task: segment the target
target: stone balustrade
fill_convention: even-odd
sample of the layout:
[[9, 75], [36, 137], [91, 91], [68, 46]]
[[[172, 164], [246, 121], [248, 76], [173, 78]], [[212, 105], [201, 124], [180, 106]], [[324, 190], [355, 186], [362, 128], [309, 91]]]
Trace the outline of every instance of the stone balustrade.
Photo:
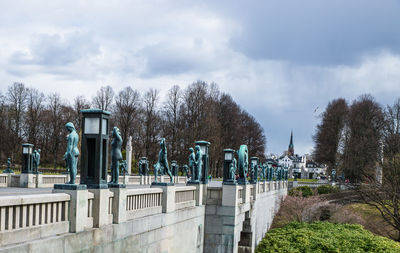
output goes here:
[[16, 243], [24, 241], [37, 239], [61, 233], [65, 233], [69, 231], [69, 207], [70, 195], [61, 193], [59, 194], [44, 194], [17, 196], [6, 196], [0, 197], [0, 245]]
[[175, 190], [175, 210], [181, 209], [193, 206], [195, 206], [196, 202], [196, 194], [195, 196], [196, 187], [192, 186], [188, 186], [184, 187], [177, 187]]
[[[23, 187], [36, 188], [49, 188], [54, 187], [54, 184], [62, 184], [66, 183], [69, 179], [69, 174], [61, 175], [25, 174], [23, 174], [23, 178], [21, 178], [21, 174], [0, 174], [0, 187]], [[119, 176], [119, 183], [129, 185], [150, 185], [154, 180], [154, 176], [147, 176], [128, 175], [124, 176]], [[174, 179], [174, 183], [184, 184], [187, 182], [187, 178], [183, 176], [179, 176]], [[164, 175], [158, 178], [159, 182], [169, 182], [169, 177]], [[79, 184], [80, 182], [80, 178], [79, 174], [76, 178], [76, 183]], [[110, 176], [108, 176], [108, 181], [110, 180]], [[28, 182], [21, 182], [26, 181]]]
[[126, 190], [126, 216], [127, 220], [130, 220], [136, 218], [155, 214], [162, 213], [162, 198], [163, 190], [159, 188], [147, 188], [143, 189], [130, 189]]
[[[45, 237], [60, 238], [67, 241], [69, 236], [77, 232], [76, 239], [81, 234], [89, 234], [99, 228], [98, 233], [103, 233], [105, 237], [110, 229], [114, 231], [112, 240], [120, 241], [119, 235], [126, 237], [133, 232], [138, 234], [145, 233], [151, 238], [155, 238], [155, 234], [150, 232], [155, 228], [164, 231], [164, 226], [173, 226], [176, 231], [180, 231], [179, 226], [185, 222], [189, 224], [196, 224], [197, 233], [195, 238], [189, 237], [193, 240], [200, 240], [198, 245], [203, 245], [202, 240], [197, 238], [204, 238], [204, 252], [236, 252], [239, 247], [249, 249], [254, 248], [256, 244], [262, 237], [268, 229], [281, 200], [287, 193], [287, 182], [283, 181], [262, 182], [253, 184], [239, 185], [222, 185], [222, 187], [212, 187], [208, 185], [196, 184], [183, 186], [163, 184], [153, 185], [149, 188], [138, 188], [134, 189], [120, 188], [76, 190], [53, 189], [54, 194], [41, 194], [6, 197], [0, 197], [0, 247], [15, 247], [11, 245], [21, 243], [27, 245], [31, 241]], [[7, 175], [6, 179], [0, 179], [0, 183], [8, 180], [14, 175]], [[250, 235], [255, 236], [253, 241], [245, 241]], [[96, 241], [92, 235], [85, 239]], [[76, 244], [81, 246], [85, 243], [78, 240]], [[192, 218], [188, 219], [188, 213]], [[184, 233], [179, 237], [185, 237]], [[140, 226], [149, 226], [144, 228]]]
[[9, 179], [9, 178], [8, 174], [0, 174], [0, 187], [7, 187]]

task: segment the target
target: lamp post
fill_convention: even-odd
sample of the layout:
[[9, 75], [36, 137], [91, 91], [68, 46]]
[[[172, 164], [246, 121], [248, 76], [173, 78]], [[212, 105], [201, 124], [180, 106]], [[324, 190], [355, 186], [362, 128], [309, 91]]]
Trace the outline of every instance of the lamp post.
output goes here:
[[200, 182], [204, 184], [208, 184], [208, 180], [209, 162], [209, 148], [210, 142], [206, 141], [196, 141], [195, 144], [200, 146], [200, 148], [202, 155], [203, 162], [202, 167], [201, 177]]
[[81, 110], [83, 118], [82, 119], [81, 165], [81, 184], [86, 184], [88, 188], [100, 189], [104, 188], [108, 188], [107, 181], [108, 152], [109, 142], [109, 122], [110, 112], [97, 109], [87, 109], [85, 110]]
[[253, 183], [257, 183], [258, 179], [258, 170], [259, 158], [257, 157], [251, 157], [250, 160], [251, 165], [252, 169], [251, 174], [251, 178], [250, 183], [255, 184]]
[[235, 151], [232, 149], [224, 149], [224, 153], [223, 176], [223, 184], [236, 184], [236, 180], [235, 176], [236, 172], [236, 162], [233, 160], [235, 159], [234, 156]]
[[33, 144], [25, 143], [23, 144], [22, 145], [22, 149], [23, 161], [21, 173], [33, 173], [33, 169], [32, 171], [33, 165], [33, 156], [32, 158], [33, 150]]

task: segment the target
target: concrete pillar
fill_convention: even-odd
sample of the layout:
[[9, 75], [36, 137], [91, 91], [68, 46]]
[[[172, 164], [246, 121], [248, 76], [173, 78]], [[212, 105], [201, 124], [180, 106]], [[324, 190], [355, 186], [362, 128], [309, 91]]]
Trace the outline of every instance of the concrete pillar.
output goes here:
[[126, 188], [110, 188], [110, 189], [114, 194], [112, 206], [113, 219], [113, 223], [118, 224], [126, 221]]
[[35, 179], [36, 183], [35, 181], [36, 185], [36, 188], [38, 188], [42, 187], [43, 181], [43, 174], [36, 174], [36, 181]]
[[250, 184], [244, 184], [246, 185], [241, 185], [243, 186], [242, 199], [242, 203], [248, 203], [250, 202], [250, 198], [251, 192]]
[[69, 210], [70, 232], [79, 232], [83, 231], [87, 223], [88, 215], [88, 190], [71, 190], [57, 189], [53, 189], [52, 193], [65, 193], [70, 195]]
[[258, 182], [255, 184], [253, 184], [253, 190], [252, 188], [253, 192], [253, 200], [256, 200], [258, 197], [258, 190], [260, 186], [260, 183]]
[[34, 174], [30, 173], [21, 173], [20, 176], [20, 187], [25, 188], [34, 188], [36, 187], [36, 183], [34, 179]]
[[160, 188], [163, 190], [162, 199], [162, 212], [165, 213], [173, 212], [175, 209], [175, 186], [173, 185], [151, 185], [151, 188]]
[[142, 185], [146, 184], [145, 181], [145, 176], [141, 175], [140, 176], [140, 185]]
[[222, 206], [237, 206], [238, 204], [238, 185], [227, 185], [223, 184], [222, 189]]
[[102, 226], [110, 224], [109, 218], [108, 215], [108, 209], [110, 193], [109, 189], [90, 189], [88, 190], [94, 194], [93, 207], [93, 227], [102, 227]]
[[129, 136], [128, 141], [127, 139], [126, 150], [126, 154], [127, 170], [129, 175], [133, 174], [132, 173], [132, 136]]

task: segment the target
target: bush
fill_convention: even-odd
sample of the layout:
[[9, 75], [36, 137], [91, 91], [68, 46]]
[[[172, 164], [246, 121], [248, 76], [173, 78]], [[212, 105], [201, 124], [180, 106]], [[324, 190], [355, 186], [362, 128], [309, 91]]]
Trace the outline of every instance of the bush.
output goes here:
[[312, 189], [308, 186], [299, 186], [301, 187], [292, 188], [289, 192], [288, 194], [291, 196], [295, 196], [308, 197], [313, 195], [313, 193]]
[[320, 194], [324, 194], [337, 193], [339, 191], [338, 187], [333, 186], [329, 185], [322, 185], [317, 187], [317, 193]]
[[364, 229], [361, 225], [337, 224], [326, 222], [302, 223], [294, 222], [283, 227], [270, 230], [257, 247], [256, 252], [260, 253], [273, 252], [339, 252], [343, 253], [364, 252], [400, 252], [400, 244], [387, 238], [376, 236]]

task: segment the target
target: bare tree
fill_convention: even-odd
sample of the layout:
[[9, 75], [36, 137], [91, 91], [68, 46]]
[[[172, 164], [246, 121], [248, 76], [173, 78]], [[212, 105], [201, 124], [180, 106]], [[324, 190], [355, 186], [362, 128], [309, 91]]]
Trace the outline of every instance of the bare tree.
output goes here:
[[88, 100], [87, 100], [85, 96], [79, 95], [81, 96], [77, 96], [74, 100], [74, 119], [73, 121], [75, 126], [78, 132], [79, 131], [81, 130], [81, 110], [90, 108], [90, 104]]
[[350, 106], [348, 121], [349, 136], [344, 150], [343, 161], [343, 167], [346, 178], [350, 179], [353, 182], [361, 182], [366, 174], [370, 174], [375, 176], [376, 167], [376, 163], [379, 159], [381, 147], [380, 143], [382, 135], [383, 123], [384, 119], [382, 109], [372, 96], [368, 95], [362, 95]]
[[100, 88], [95, 97], [93, 97], [92, 104], [94, 106], [102, 110], [109, 110], [111, 109], [111, 105], [114, 97], [114, 92], [111, 86], [104, 86]]
[[179, 111], [182, 103], [181, 96], [181, 91], [179, 86], [175, 85], [169, 90], [168, 94], [164, 109], [165, 122], [164, 132], [167, 138], [168, 136], [170, 140], [169, 144], [172, 149], [172, 154], [178, 157], [180, 152], [179, 143], [179, 139], [178, 141], [180, 131], [179, 126], [180, 125], [179, 118]]
[[25, 117], [25, 130], [28, 142], [36, 146], [37, 145], [40, 126], [43, 122], [42, 121], [42, 115], [44, 108], [45, 97], [44, 94], [33, 88], [29, 88], [27, 92], [28, 92], [27, 99], [27, 109]]
[[153, 89], [149, 89], [145, 94], [143, 99], [144, 105], [144, 124], [145, 128], [144, 137], [144, 151], [147, 157], [155, 157], [158, 149], [158, 143], [159, 135], [158, 137], [159, 129], [159, 121], [160, 117], [157, 109], [158, 95], [159, 94], [158, 90]]
[[119, 93], [115, 100], [114, 115], [113, 117], [116, 124], [119, 126], [121, 133], [123, 141], [123, 147], [125, 147], [128, 137], [133, 135], [133, 133], [135, 130], [134, 123], [137, 118], [140, 108], [140, 96], [137, 90], [134, 90], [130, 87], [126, 87], [121, 91]]
[[337, 171], [337, 167], [339, 160], [339, 153], [340, 149], [339, 145], [343, 131], [346, 121], [345, 122], [348, 112], [348, 107], [347, 103], [344, 99], [340, 98], [334, 100], [330, 102], [322, 115], [322, 122], [317, 125], [316, 133], [313, 137], [315, 144], [314, 152], [313, 155], [315, 160], [320, 163], [324, 163], [328, 165], [330, 171], [335, 170]]
[[22, 142], [22, 127], [24, 115], [26, 107], [26, 100], [28, 95], [27, 88], [21, 83], [14, 83], [13, 85], [9, 86], [6, 99], [7, 99], [9, 111], [8, 115], [9, 117], [12, 134], [13, 139], [12, 143], [13, 145], [13, 149], [14, 153], [17, 153], [20, 146]]

